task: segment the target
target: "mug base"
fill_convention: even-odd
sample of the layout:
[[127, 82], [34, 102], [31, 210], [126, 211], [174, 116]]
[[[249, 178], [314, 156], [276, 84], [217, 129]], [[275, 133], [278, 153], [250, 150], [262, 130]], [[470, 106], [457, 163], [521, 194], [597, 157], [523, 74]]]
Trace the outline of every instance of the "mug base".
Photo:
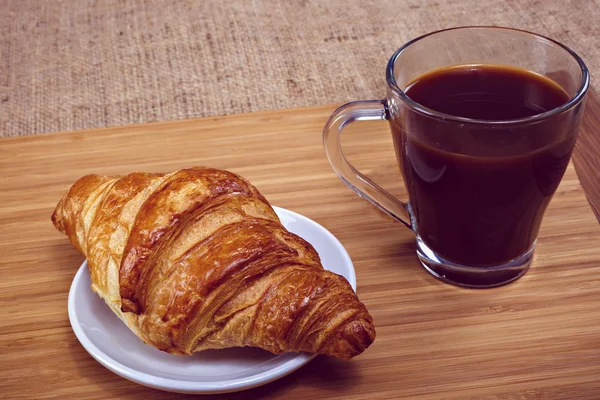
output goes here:
[[424, 268], [431, 274], [442, 281], [462, 287], [475, 288], [489, 288], [501, 286], [511, 282], [519, 278], [526, 273], [533, 259], [533, 255], [535, 247], [535, 243], [522, 255], [506, 263], [499, 265], [486, 267], [468, 266], [455, 263], [444, 258], [438, 255], [425, 244], [420, 237], [417, 237], [417, 254], [420, 261]]

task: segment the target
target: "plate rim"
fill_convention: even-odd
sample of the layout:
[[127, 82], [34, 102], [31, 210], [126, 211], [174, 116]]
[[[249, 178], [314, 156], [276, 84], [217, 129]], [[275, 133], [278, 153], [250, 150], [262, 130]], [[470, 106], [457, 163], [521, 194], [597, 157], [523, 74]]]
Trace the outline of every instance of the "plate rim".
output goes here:
[[[129, 367], [109, 356], [97, 347], [91, 339], [85, 333], [75, 312], [75, 299], [77, 290], [81, 286], [80, 281], [88, 270], [87, 260], [84, 260], [75, 275], [71, 284], [68, 297], [68, 313], [70, 324], [78, 340], [84, 349], [100, 364], [114, 373], [133, 382], [156, 389], [179, 393], [196, 394], [210, 394], [227, 393], [250, 389], [269, 383], [284, 377], [305, 365], [315, 358], [318, 354], [297, 353], [297, 356], [273, 368], [250, 377], [211, 382], [201, 382], [187, 381], [158, 377]], [[302, 220], [312, 225], [331, 240], [343, 258], [345, 264], [349, 266], [349, 277], [345, 277], [350, 284], [354, 291], [356, 291], [356, 275], [354, 266], [348, 253], [342, 244], [331, 232], [315, 221], [301, 214], [280, 207], [272, 206], [278, 216], [286, 214], [296, 219]]]

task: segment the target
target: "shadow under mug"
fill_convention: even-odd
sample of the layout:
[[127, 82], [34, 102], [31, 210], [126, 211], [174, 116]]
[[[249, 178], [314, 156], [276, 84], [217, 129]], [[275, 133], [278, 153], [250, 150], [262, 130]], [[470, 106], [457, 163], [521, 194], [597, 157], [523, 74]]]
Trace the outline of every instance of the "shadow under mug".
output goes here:
[[[525, 273], [531, 263], [542, 217], [568, 165], [577, 136], [590, 76], [583, 61], [569, 48], [551, 39], [526, 31], [495, 27], [463, 27], [434, 32], [412, 40], [395, 52], [387, 66], [387, 95], [384, 100], [359, 101], [346, 104], [335, 111], [324, 128], [323, 141], [330, 164], [341, 179], [362, 197], [415, 232], [418, 258], [427, 271], [444, 281], [467, 287], [494, 287], [513, 281]], [[438, 112], [413, 101], [404, 91], [416, 78], [432, 70], [449, 66], [486, 64], [516, 67], [545, 76], [560, 85], [569, 96], [568, 102], [554, 109], [527, 118], [494, 121], [463, 118]], [[343, 154], [339, 136], [346, 124], [363, 120], [389, 120], [398, 162], [410, 200], [406, 204], [391, 195], [353, 167]], [[434, 158], [426, 156], [432, 150], [439, 155]]]

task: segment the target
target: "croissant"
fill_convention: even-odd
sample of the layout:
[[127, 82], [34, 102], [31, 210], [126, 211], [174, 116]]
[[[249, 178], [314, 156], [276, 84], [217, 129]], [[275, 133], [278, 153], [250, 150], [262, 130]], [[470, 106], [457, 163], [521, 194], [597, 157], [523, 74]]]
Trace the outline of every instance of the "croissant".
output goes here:
[[273, 353], [292, 352], [311, 352], [349, 359], [363, 352], [374, 341], [375, 333], [372, 318], [344, 278], [323, 268], [316, 250], [306, 241], [285, 229], [268, 202], [248, 181], [233, 173], [212, 168], [197, 167], [168, 174], [133, 173], [122, 177], [89, 175], [77, 180], [58, 204], [52, 216], [55, 227], [67, 235], [74, 247], [87, 258], [93, 289], [131, 330], [146, 343], [172, 354], [191, 354], [202, 350], [249, 346], [262, 348]]

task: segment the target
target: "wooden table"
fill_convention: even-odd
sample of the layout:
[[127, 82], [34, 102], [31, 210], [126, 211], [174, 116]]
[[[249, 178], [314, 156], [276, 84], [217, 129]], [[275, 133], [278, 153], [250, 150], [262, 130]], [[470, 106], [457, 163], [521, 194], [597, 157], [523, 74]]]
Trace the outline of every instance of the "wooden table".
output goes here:
[[[251, 180], [273, 204], [295, 210], [321, 223], [339, 238], [352, 256], [358, 277], [358, 294], [375, 318], [378, 339], [364, 354], [348, 362], [320, 356], [296, 373], [263, 387], [227, 396], [233, 398], [385, 398], [440, 399], [600, 398], [600, 229], [571, 166], [546, 215], [534, 266], [524, 278], [508, 286], [490, 290], [465, 290], [442, 283], [430, 276], [417, 263], [412, 233], [383, 215], [340, 182], [327, 163], [321, 144], [321, 129], [333, 106], [301, 109], [39, 136], [0, 141], [0, 303], [5, 311], [0, 322], [0, 394], [12, 398], [177, 398], [181, 397], [136, 385], [106, 370], [89, 356], [74, 336], [67, 317], [67, 299], [70, 283], [83, 258], [50, 223], [50, 214], [65, 190], [79, 177], [87, 173], [118, 174], [133, 171], [169, 171], [185, 166], [206, 165], [233, 170]], [[387, 124], [371, 122], [353, 126], [343, 143], [352, 161], [396, 195], [405, 196], [395, 167]], [[575, 161], [592, 203], [599, 209], [598, 158], [600, 143], [593, 126], [600, 126], [600, 109], [593, 94]]]

